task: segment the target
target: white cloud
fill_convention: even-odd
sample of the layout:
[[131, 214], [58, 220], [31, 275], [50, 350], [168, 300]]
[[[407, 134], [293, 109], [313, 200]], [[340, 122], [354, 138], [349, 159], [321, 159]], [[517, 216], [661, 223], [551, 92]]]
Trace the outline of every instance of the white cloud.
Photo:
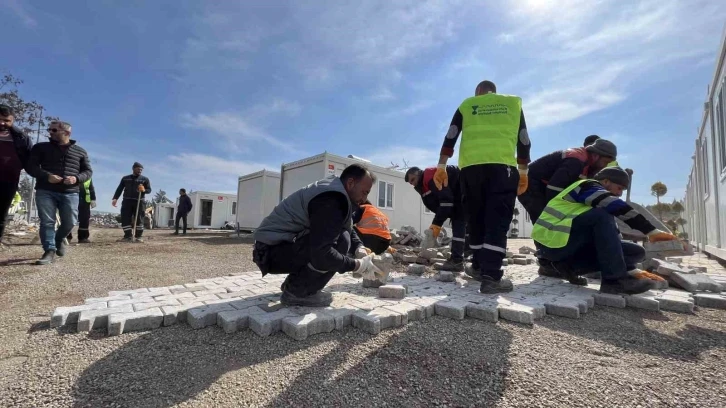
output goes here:
[[388, 87], [382, 86], [377, 89], [371, 96], [371, 99], [375, 101], [388, 101], [396, 99], [396, 97], [393, 93]]
[[37, 22], [35, 18], [30, 14], [18, 0], [6, 0], [3, 5], [8, 8], [14, 12], [17, 17], [21, 20], [26, 27], [30, 28], [34, 28], [37, 26]]
[[391, 117], [410, 116], [416, 114], [429, 108], [434, 105], [433, 101], [418, 101], [420, 102], [411, 103], [407, 105], [404, 105], [398, 109], [388, 112], [385, 116]]
[[[438, 162], [440, 154], [440, 145], [431, 144], [431, 149], [417, 147], [394, 145], [378, 150], [373, 151], [365, 157], [374, 164], [384, 167], [389, 167], [392, 163], [403, 167], [407, 163], [409, 167], [418, 167], [423, 168], [436, 166]], [[456, 165], [458, 162], [458, 151], [456, 151], [453, 157], [448, 160], [448, 164]]]

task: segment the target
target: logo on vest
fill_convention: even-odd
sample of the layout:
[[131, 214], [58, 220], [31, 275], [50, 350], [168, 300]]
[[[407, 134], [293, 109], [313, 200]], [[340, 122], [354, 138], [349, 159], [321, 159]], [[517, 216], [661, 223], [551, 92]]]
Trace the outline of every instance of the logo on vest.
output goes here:
[[472, 115], [476, 115], [477, 113], [478, 105], [474, 105], [471, 107], [473, 111], [472, 110]]

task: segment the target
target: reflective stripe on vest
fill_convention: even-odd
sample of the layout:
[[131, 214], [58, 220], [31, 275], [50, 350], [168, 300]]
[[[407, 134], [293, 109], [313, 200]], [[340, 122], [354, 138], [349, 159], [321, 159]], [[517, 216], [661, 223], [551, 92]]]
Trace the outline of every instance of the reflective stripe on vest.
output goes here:
[[589, 205], [568, 200], [568, 194], [588, 179], [577, 181], [561, 192], [555, 197], [548, 204], [533, 227], [531, 235], [533, 240], [549, 248], [561, 248], [567, 245], [570, 235], [572, 223], [575, 217], [592, 209]]
[[436, 170], [436, 168], [426, 168], [423, 173], [422, 196], [427, 196], [431, 192], [429, 188], [430, 181], [433, 180]]
[[468, 98], [460, 105], [459, 110], [463, 118], [462, 140], [459, 155], [459, 168], [480, 164], [501, 164], [516, 166], [515, 154], [518, 137], [522, 107], [521, 97], [495, 94], [491, 93]]
[[90, 189], [91, 179], [90, 179], [83, 183], [83, 184], [85, 200], [88, 204], [89, 203], [93, 200], [91, 200]]
[[390, 232], [388, 228], [388, 217], [377, 208], [371, 205], [365, 204], [360, 206], [363, 211], [361, 219], [356, 225], [358, 231], [362, 234], [379, 236], [384, 239], [390, 240], [391, 238]]

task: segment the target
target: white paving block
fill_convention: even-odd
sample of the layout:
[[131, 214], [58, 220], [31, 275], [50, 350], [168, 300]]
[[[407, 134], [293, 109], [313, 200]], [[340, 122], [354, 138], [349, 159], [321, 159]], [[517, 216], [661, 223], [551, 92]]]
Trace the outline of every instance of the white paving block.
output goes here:
[[140, 288], [138, 289], [114, 291], [112, 291], [108, 292], [109, 297], [120, 295], [129, 295], [148, 292], [148, 288]]
[[265, 337], [277, 332], [281, 331], [281, 325], [283, 318], [296, 315], [288, 309], [282, 309], [277, 311], [263, 314], [249, 316], [249, 325], [250, 329], [260, 336]]
[[626, 300], [622, 295], [608, 294], [594, 294], [594, 300], [597, 305], [618, 308], [625, 308], [627, 304], [626, 305]]
[[436, 315], [458, 320], [463, 320], [466, 315], [466, 307], [469, 302], [458, 300], [452, 300], [448, 301], [444, 301], [436, 303], [435, 307], [435, 311]]
[[79, 315], [82, 311], [107, 308], [107, 302], [99, 302], [97, 303], [93, 303], [76, 306], [66, 307], [57, 307], [51, 315], [50, 327], [54, 328], [63, 326], [67, 324], [73, 324], [77, 322]]
[[131, 298], [130, 295], [118, 295], [114, 296], [111, 296], [99, 298], [89, 298], [85, 299], [84, 303], [87, 304], [106, 302], [114, 301], [127, 300]]
[[249, 316], [268, 313], [256, 306], [253, 306], [248, 308], [240, 310], [231, 310], [219, 312], [217, 315], [217, 325], [223, 329], [227, 334], [248, 328], [249, 324]]
[[109, 308], [105, 308], [81, 311], [78, 319], [77, 330], [79, 332], [88, 332], [92, 330], [108, 327], [108, 316], [117, 313], [129, 313], [134, 311], [132, 305], [125, 305], [123, 306]]
[[213, 305], [206, 305], [189, 309], [187, 312], [187, 321], [193, 329], [199, 329], [217, 324], [217, 315], [219, 312], [235, 310], [232, 306], [225, 304], [215, 304]]
[[466, 306], [466, 316], [477, 319], [489, 322], [497, 322], [499, 317], [498, 305], [491, 303], [484, 302], [480, 303], [473, 303], [469, 302]]
[[149, 330], [160, 327], [163, 322], [164, 316], [160, 309], [156, 308], [137, 312], [113, 314], [108, 317], [108, 336], [120, 335], [127, 332]]
[[284, 333], [296, 340], [304, 340], [309, 336], [316, 334], [333, 331], [335, 328], [335, 321], [334, 317], [323, 312], [305, 314], [302, 316], [290, 316], [282, 319], [281, 328]]

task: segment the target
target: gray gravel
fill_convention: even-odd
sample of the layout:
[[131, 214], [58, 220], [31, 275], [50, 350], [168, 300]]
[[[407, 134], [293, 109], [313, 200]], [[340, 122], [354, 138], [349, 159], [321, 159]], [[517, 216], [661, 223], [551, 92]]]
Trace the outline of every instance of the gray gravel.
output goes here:
[[577, 320], [547, 317], [530, 327], [503, 322], [492, 324], [473, 320], [455, 321], [437, 317], [373, 336], [354, 329], [314, 336], [300, 343], [280, 334], [264, 339], [248, 331], [227, 335], [215, 327], [195, 331], [184, 325], [108, 338], [98, 331], [87, 335], [48, 329], [48, 315], [55, 306], [77, 304], [87, 297], [102, 296], [109, 290], [187, 283], [199, 278], [255, 269], [251, 261], [251, 244], [205, 233], [175, 239], [166, 232], [152, 232], [146, 245], [109, 243], [120, 231], [97, 231], [91, 247], [74, 247], [67, 258], [49, 267], [35, 267], [15, 260], [40, 256], [36, 246], [15, 246], [0, 255], [0, 395], [0, 406], [54, 407], [289, 406], [525, 406], [721, 406], [726, 399], [726, 383], [722, 378], [726, 360], [726, 312], [702, 309], [693, 315], [598, 308]]

